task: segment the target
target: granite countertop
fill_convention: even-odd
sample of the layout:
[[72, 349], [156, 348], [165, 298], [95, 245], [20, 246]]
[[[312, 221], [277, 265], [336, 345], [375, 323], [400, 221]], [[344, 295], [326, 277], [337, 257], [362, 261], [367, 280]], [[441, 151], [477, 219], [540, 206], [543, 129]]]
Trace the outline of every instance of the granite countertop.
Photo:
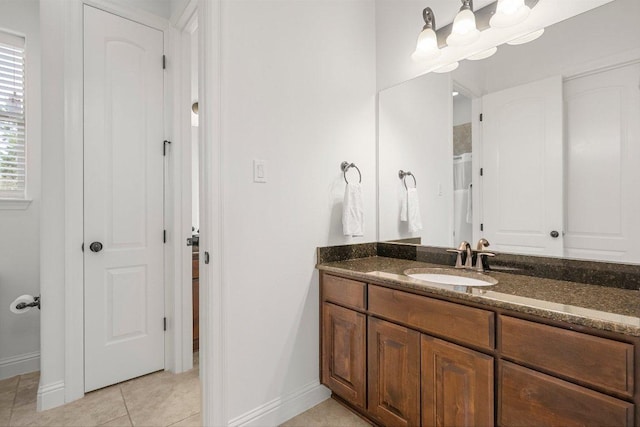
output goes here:
[[[633, 336], [640, 336], [640, 290], [623, 289], [589, 284], [491, 271], [484, 274], [499, 281], [496, 285], [485, 287], [462, 287], [431, 285], [426, 282], [411, 278], [403, 274], [405, 270], [417, 268], [447, 268], [442, 265], [402, 259], [374, 256], [343, 261], [322, 263], [317, 266], [319, 270], [339, 274], [366, 282], [418, 290], [422, 292], [485, 305], [491, 307], [502, 308], [550, 319]], [[481, 273], [470, 272], [467, 274], [476, 275]]]

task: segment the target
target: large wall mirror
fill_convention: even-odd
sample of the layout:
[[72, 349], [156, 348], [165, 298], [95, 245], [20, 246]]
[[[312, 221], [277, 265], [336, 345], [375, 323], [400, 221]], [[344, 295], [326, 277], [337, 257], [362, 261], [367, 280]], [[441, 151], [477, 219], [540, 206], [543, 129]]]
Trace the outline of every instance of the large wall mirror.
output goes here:
[[[542, 37], [530, 43], [516, 46], [502, 45], [493, 57], [480, 61], [462, 61], [458, 69], [448, 74], [427, 74], [379, 92], [379, 240], [419, 239], [423, 245], [452, 247], [464, 240], [472, 243], [483, 237], [490, 241], [492, 249], [501, 252], [633, 263], [640, 263], [640, 62], [640, 3], [636, 0], [617, 0], [548, 27]], [[407, 197], [418, 200], [421, 229], [406, 215]], [[409, 171], [414, 175], [400, 179], [398, 170]]]

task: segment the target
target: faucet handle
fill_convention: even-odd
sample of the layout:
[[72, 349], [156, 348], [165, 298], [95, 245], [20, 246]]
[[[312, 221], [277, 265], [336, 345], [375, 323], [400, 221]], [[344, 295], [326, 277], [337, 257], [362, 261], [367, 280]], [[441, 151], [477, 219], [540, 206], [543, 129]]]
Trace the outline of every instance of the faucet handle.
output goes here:
[[458, 269], [464, 268], [463, 264], [462, 263], [462, 255], [465, 251], [464, 250], [456, 249], [447, 249], [447, 252], [451, 253], [455, 253], [457, 254], [455, 268]]
[[476, 265], [474, 269], [479, 272], [483, 272], [485, 271], [482, 258], [485, 257], [494, 257], [497, 255], [496, 254], [489, 252], [482, 251], [478, 251], [477, 254]]

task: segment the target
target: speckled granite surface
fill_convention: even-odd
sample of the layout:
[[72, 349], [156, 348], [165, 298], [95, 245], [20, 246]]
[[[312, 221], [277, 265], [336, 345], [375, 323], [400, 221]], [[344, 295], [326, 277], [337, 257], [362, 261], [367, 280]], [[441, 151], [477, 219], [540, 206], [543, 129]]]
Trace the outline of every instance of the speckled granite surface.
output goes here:
[[498, 284], [486, 287], [474, 287], [439, 285], [430, 284], [404, 275], [404, 270], [419, 268], [443, 268], [443, 265], [403, 259], [375, 256], [334, 262], [323, 262], [318, 264], [318, 269], [351, 277], [366, 282], [418, 290], [424, 293], [443, 296], [481, 304], [491, 307], [502, 308], [583, 326], [635, 336], [640, 336], [640, 291], [601, 286], [590, 284], [493, 271], [485, 274], [497, 280]]

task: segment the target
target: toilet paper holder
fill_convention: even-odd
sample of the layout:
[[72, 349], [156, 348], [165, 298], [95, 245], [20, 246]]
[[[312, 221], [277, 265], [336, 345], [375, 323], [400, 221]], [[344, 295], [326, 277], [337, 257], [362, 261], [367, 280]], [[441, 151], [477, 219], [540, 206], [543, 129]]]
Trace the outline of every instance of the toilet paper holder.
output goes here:
[[16, 305], [16, 309], [21, 310], [30, 307], [36, 307], [40, 310], [40, 296], [35, 296], [33, 302], [29, 303], [22, 302]]

